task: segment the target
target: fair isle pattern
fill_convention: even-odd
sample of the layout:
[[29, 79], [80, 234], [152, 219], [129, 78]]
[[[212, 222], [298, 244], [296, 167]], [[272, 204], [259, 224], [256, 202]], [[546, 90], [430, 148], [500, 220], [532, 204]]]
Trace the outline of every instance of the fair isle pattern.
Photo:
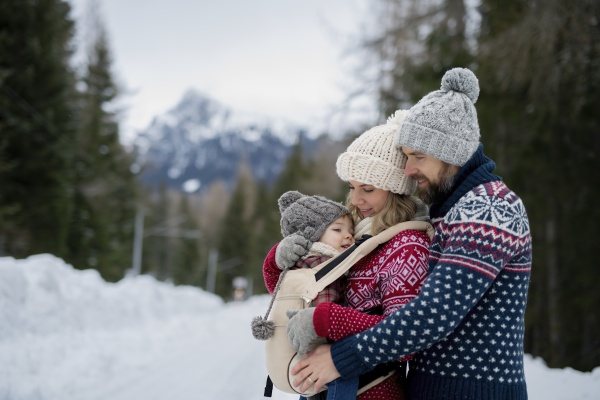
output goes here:
[[523, 203], [502, 181], [495, 181], [475, 188], [460, 199], [442, 220], [434, 221], [436, 228], [436, 240], [432, 243], [429, 263], [430, 267], [441, 262], [460, 265], [486, 275], [492, 279], [504, 268], [529, 272], [531, 265], [531, 238], [529, 234], [529, 223]]
[[429, 252], [429, 238], [424, 232], [411, 230], [407, 230], [400, 233], [376, 250], [372, 252], [350, 269], [346, 285], [345, 298], [347, 304], [353, 308], [362, 311], [368, 311], [379, 307], [383, 308], [384, 315], [389, 315], [397, 308], [413, 299], [420, 291], [420, 287], [427, 274], [427, 264]]
[[527, 399], [523, 362], [524, 315], [531, 268], [531, 239], [528, 220], [521, 200], [501, 181], [480, 185], [461, 198], [443, 218], [435, 221], [436, 235], [431, 247], [430, 273], [418, 297], [373, 328], [332, 346], [332, 356], [339, 372], [344, 376], [362, 373], [380, 363], [416, 352], [412, 364], [410, 398], [438, 398], [457, 399], [466, 398]]
[[379, 264], [387, 266], [379, 271], [379, 287], [382, 292], [388, 295], [384, 297], [384, 315], [389, 315], [399, 306], [406, 304], [414, 298], [414, 294], [420, 293], [423, 282], [427, 275], [427, 265], [429, 253], [429, 246], [430, 242], [422, 232], [418, 234], [409, 231], [399, 239], [398, 252], [393, 252], [389, 251], [381, 257]]

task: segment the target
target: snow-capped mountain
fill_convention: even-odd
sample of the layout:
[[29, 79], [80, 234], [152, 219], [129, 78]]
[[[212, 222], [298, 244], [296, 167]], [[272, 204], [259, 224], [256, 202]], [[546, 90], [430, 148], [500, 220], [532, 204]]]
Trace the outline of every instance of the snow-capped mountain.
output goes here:
[[175, 107], [163, 115], [156, 117], [146, 131], [141, 133], [134, 143], [138, 157], [138, 163], [143, 166], [141, 178], [146, 185], [156, 185], [164, 181], [168, 186], [190, 192], [201, 191], [218, 179], [222, 180], [231, 188], [235, 180], [239, 163], [242, 159], [250, 165], [255, 179], [270, 182], [278, 175], [293, 145], [301, 138], [307, 152], [313, 147], [314, 142], [302, 127], [256, 115], [245, 115], [234, 111], [214, 100], [194, 90], [189, 90]]

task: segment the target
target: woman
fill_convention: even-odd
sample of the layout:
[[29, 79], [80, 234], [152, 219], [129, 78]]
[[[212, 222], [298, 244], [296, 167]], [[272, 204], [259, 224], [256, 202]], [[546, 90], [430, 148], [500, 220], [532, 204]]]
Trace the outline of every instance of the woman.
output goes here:
[[[401, 232], [359, 261], [349, 270], [343, 295], [344, 305], [325, 302], [299, 312], [289, 320], [288, 333], [297, 350], [310, 350], [309, 343], [317, 337], [325, 337], [334, 342], [373, 326], [416, 297], [426, 276], [430, 239], [425, 231], [407, 230]], [[338, 176], [349, 184], [347, 205], [355, 221], [355, 239], [365, 234], [375, 235], [396, 224], [414, 219], [420, 204], [411, 196], [415, 188], [415, 182], [404, 174], [406, 158], [394, 143], [394, 136], [405, 115], [405, 111], [399, 111], [384, 125], [376, 126], [359, 136], [338, 159], [336, 165]], [[282, 268], [295, 262], [310, 245], [297, 235], [288, 238], [270, 251], [265, 260], [263, 270], [266, 285], [269, 292], [273, 292]], [[360, 394], [357, 399], [403, 399], [402, 374], [397, 373]], [[383, 373], [400, 366], [397, 362], [385, 367]]]

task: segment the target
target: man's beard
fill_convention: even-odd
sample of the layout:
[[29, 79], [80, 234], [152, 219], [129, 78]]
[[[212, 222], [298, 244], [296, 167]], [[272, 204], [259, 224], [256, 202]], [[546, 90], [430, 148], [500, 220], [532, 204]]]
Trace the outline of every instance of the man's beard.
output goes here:
[[452, 189], [454, 182], [454, 175], [453, 175], [449, 164], [444, 164], [443, 168], [440, 170], [437, 182], [429, 182], [428, 188], [424, 191], [419, 191], [418, 197], [428, 205], [442, 201]]

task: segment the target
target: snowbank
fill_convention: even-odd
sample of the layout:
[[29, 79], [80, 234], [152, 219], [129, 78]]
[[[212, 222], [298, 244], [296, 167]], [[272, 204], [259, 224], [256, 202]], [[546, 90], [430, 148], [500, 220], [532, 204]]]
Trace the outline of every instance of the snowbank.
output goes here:
[[[251, 337], [250, 322], [253, 316], [262, 315], [268, 306], [269, 296], [254, 296], [244, 302], [226, 304], [218, 297], [197, 288], [161, 283], [148, 276], [126, 278], [117, 283], [106, 283], [95, 270], [80, 271], [51, 255], [37, 255], [24, 260], [0, 257], [0, 400], [171, 400], [195, 400], [205, 398], [234, 399], [261, 399], [266, 375], [263, 343]], [[530, 400], [590, 400], [600, 398], [600, 367], [586, 373], [570, 369], [549, 369], [541, 359], [526, 355], [525, 366]], [[296, 395], [286, 394], [275, 390], [273, 399], [298, 399]]]

